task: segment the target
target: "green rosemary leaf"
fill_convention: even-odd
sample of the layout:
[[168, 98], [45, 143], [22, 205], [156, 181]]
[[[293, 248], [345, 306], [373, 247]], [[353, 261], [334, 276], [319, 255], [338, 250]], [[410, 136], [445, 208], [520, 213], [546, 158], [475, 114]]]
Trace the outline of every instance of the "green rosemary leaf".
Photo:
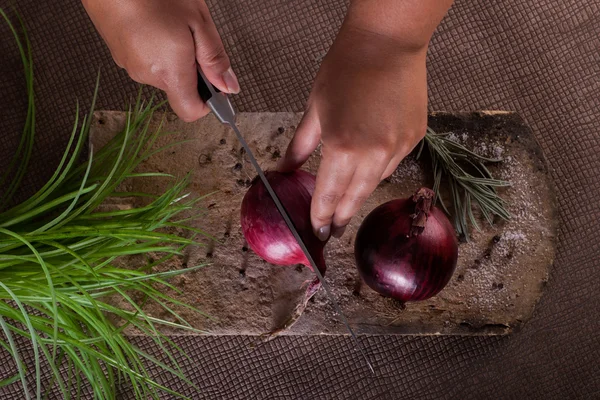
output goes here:
[[[433, 189], [436, 194], [435, 202], [439, 201], [446, 213], [451, 214], [442, 201], [440, 192], [442, 180], [447, 183], [454, 205], [454, 224], [458, 234], [468, 240], [468, 224], [474, 225], [475, 229], [480, 230], [473, 212], [474, 202], [478, 205], [486, 221], [493, 225], [492, 215], [496, 215], [506, 220], [510, 219], [510, 215], [506, 209], [507, 203], [497, 194], [497, 188], [510, 186], [510, 183], [502, 180], [495, 179], [484, 163], [496, 163], [502, 161], [499, 159], [487, 158], [468, 149], [463, 145], [448, 138], [449, 132], [437, 133], [428, 127], [427, 133], [421, 144], [417, 157], [419, 159], [424, 144], [428, 146], [434, 178]], [[472, 170], [474, 175], [466, 170]]]

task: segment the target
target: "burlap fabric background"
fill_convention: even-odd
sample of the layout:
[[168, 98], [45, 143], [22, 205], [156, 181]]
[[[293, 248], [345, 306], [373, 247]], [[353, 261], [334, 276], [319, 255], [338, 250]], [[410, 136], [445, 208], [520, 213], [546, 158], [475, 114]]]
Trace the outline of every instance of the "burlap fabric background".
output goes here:
[[[370, 377], [348, 339], [327, 337], [287, 337], [250, 351], [248, 337], [181, 338], [177, 340], [195, 362], [185, 362], [188, 373], [203, 391], [189, 396], [200, 399], [451, 399], [551, 399], [600, 398], [600, 376], [598, 372], [600, 353], [600, 236], [597, 225], [600, 214], [600, 134], [597, 126], [600, 115], [600, 1], [508, 0], [504, 1], [458, 0], [434, 36], [429, 55], [430, 109], [438, 110], [506, 109], [519, 111], [531, 125], [548, 158], [558, 190], [561, 229], [558, 254], [546, 292], [533, 317], [521, 332], [508, 337], [372, 337], [363, 341], [377, 369], [377, 377]], [[244, 89], [234, 100], [240, 111], [301, 111], [322, 56], [326, 52], [343, 17], [346, 5], [342, 0], [212, 0], [210, 5]], [[98, 66], [103, 67], [99, 108], [122, 109], [128, 98], [135, 94], [136, 86], [114, 64], [78, 1], [19, 0], [16, 5], [29, 27], [35, 55], [39, 132], [31, 174], [26, 182], [30, 189], [42, 183], [52, 171], [70, 130], [76, 99], [88, 106]], [[13, 40], [4, 24], [0, 24], [0, 118], [2, 130], [0, 167], [4, 167], [15, 146], [22, 124], [25, 104], [22, 71]], [[1, 399], [22, 399], [19, 385], [14, 385], [0, 395]], [[13, 1], [0, 0], [0, 6], [6, 9]]]

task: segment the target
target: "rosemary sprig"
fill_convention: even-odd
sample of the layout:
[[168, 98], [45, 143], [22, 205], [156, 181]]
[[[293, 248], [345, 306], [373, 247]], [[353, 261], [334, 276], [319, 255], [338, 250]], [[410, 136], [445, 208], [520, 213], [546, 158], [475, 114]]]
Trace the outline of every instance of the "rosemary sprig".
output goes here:
[[498, 195], [496, 188], [510, 186], [510, 182], [494, 179], [485, 163], [496, 163], [503, 160], [484, 157], [471, 151], [461, 144], [450, 139], [447, 133], [436, 133], [429, 127], [425, 137], [421, 142], [417, 156], [418, 160], [426, 143], [432, 161], [434, 180], [433, 190], [436, 194], [435, 202], [439, 201], [445, 212], [450, 214], [440, 192], [440, 187], [443, 179], [447, 184], [454, 206], [454, 224], [458, 234], [466, 240], [469, 240], [468, 220], [477, 230], [481, 230], [472, 211], [476, 202], [482, 214], [489, 224], [493, 226], [493, 216], [496, 215], [505, 220], [509, 220], [511, 216], [506, 208], [507, 202]]

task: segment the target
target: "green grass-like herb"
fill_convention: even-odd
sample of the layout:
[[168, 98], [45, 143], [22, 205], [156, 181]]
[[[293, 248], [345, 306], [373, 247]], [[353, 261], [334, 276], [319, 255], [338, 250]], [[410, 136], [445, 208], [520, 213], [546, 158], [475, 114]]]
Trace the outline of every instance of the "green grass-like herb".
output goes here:
[[[169, 179], [165, 174], [151, 173], [135, 174], [135, 168], [157, 151], [152, 148], [161, 132], [150, 128], [150, 121], [160, 105], [144, 104], [139, 97], [128, 115], [126, 128], [96, 153], [91, 147], [88, 162], [78, 165], [89, 131], [98, 88], [97, 80], [91, 111], [80, 121], [77, 105], [74, 126], [65, 152], [54, 174], [40, 190], [24, 202], [6, 210], [18, 188], [29, 162], [35, 136], [35, 112], [32, 53], [23, 23], [19, 18], [22, 36], [1, 8], [0, 14], [13, 32], [23, 62], [27, 86], [28, 111], [22, 138], [12, 163], [1, 177], [0, 220], [0, 347], [13, 356], [17, 372], [15, 376], [0, 376], [0, 388], [20, 381], [25, 399], [43, 399], [57, 386], [65, 399], [79, 398], [85, 385], [90, 386], [95, 399], [115, 399], [118, 385], [130, 385], [138, 399], [158, 399], [161, 392], [183, 397], [152, 378], [148, 369], [151, 364], [191, 385], [175, 360], [174, 353], [182, 351], [159, 330], [159, 326], [195, 330], [171, 308], [175, 305], [199, 312], [164, 293], [166, 288], [175, 289], [166, 282], [169, 277], [195, 270], [198, 266], [175, 271], [153, 272], [154, 267], [183, 251], [200, 232], [185, 225], [185, 218], [175, 222], [174, 217], [195, 207], [198, 199], [189, 199], [184, 192], [190, 177], [175, 182], [161, 195], [116, 192], [123, 180], [154, 176]], [[164, 363], [133, 345], [123, 333], [126, 327], [134, 328], [152, 338], [170, 362]], [[98, 206], [113, 195], [146, 198], [145, 206], [115, 211], [99, 211]], [[121, 256], [150, 255], [157, 259], [138, 269], [124, 268], [116, 262]], [[160, 304], [173, 319], [169, 321], [146, 315], [143, 306], [147, 300]], [[33, 368], [27, 368], [23, 360], [22, 338], [28, 340], [34, 355]], [[169, 227], [186, 228], [191, 238], [180, 237], [166, 232]], [[42, 380], [42, 366], [51, 370], [51, 380]], [[126, 305], [126, 309], [115, 306], [115, 298]]]

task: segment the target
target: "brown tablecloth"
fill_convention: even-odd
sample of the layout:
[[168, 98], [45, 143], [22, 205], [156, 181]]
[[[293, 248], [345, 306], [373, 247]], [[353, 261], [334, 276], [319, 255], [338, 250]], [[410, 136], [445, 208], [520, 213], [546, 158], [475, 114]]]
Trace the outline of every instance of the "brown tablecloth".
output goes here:
[[[284, 337], [251, 351], [249, 337], [193, 337], [176, 339], [194, 361], [182, 361], [190, 376], [203, 390], [191, 398], [224, 399], [338, 399], [484, 399], [549, 399], [600, 398], [600, 317], [600, 248], [597, 224], [600, 214], [600, 135], [598, 127], [600, 114], [600, 0], [583, 1], [515, 0], [498, 1], [458, 0], [436, 33], [429, 54], [430, 110], [506, 109], [519, 111], [531, 125], [549, 161], [558, 192], [561, 225], [558, 253], [546, 291], [532, 319], [522, 331], [509, 337], [371, 337], [363, 341], [379, 373], [371, 378], [349, 339], [332, 337]], [[343, 18], [346, 3], [338, 0], [212, 0], [210, 5], [244, 89], [234, 100], [239, 111], [301, 111], [315, 73]], [[103, 73], [98, 108], [122, 109], [138, 88], [113, 62], [78, 1], [19, 0], [15, 5], [26, 21], [33, 43], [36, 74], [39, 128], [34, 157], [25, 187], [31, 190], [50, 176], [70, 132], [76, 99], [88, 106], [99, 65]], [[5, 24], [0, 24], [0, 120], [2, 124], [0, 167], [5, 167], [18, 139], [24, 115], [24, 88], [21, 63]], [[14, 384], [0, 395], [1, 399], [21, 399], [20, 385]], [[0, 7], [7, 8], [14, 1], [0, 0]]]

